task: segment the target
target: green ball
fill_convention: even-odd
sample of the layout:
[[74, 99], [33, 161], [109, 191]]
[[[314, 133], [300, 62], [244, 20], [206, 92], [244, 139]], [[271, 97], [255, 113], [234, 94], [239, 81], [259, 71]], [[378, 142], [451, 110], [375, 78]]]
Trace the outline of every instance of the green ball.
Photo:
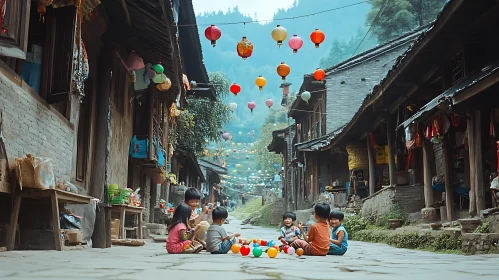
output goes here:
[[261, 248], [262, 247], [254, 247], [252, 251], [252, 252], [254, 256], [255, 257], [259, 257], [261, 256], [263, 252]]

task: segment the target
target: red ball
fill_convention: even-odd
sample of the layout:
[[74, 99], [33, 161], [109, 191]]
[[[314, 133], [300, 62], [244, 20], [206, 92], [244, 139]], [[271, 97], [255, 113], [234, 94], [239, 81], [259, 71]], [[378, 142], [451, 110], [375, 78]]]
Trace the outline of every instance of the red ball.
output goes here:
[[247, 256], [250, 252], [250, 247], [247, 245], [243, 245], [240, 250], [240, 252], [243, 256]]
[[283, 248], [284, 253], [288, 253], [288, 250], [290, 246], [289, 245], [285, 245]]
[[265, 240], [261, 240], [261, 244], [259, 245], [263, 246], [267, 246], [267, 241]]
[[274, 245], [273, 248], [275, 248], [279, 253], [280, 251], [280, 249], [278, 245]]

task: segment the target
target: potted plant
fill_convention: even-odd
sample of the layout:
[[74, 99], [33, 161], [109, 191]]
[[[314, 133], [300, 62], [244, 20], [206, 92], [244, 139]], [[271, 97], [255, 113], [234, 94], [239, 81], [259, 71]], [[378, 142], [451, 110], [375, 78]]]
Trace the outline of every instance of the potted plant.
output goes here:
[[402, 226], [403, 219], [388, 219], [388, 221], [390, 225], [390, 226], [394, 231], [397, 227], [398, 228]]
[[399, 206], [396, 205], [392, 207], [390, 211], [383, 216], [383, 220], [385, 220], [387, 225], [389, 228], [394, 229], [401, 227], [404, 221], [405, 221], [406, 215], [399, 207]]
[[481, 223], [481, 219], [479, 218], [473, 218], [469, 219], [459, 219], [458, 222], [461, 226], [463, 234], [464, 233], [472, 233]]

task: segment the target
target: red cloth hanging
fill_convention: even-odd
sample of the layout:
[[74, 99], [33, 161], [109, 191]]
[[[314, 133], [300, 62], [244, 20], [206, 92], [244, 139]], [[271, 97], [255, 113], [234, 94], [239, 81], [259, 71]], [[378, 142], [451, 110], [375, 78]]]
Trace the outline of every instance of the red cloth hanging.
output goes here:
[[369, 132], [370, 142], [370, 146], [373, 150], [374, 149], [376, 148], [376, 144], [375, 137], [373, 132], [371, 132], [370, 134]]

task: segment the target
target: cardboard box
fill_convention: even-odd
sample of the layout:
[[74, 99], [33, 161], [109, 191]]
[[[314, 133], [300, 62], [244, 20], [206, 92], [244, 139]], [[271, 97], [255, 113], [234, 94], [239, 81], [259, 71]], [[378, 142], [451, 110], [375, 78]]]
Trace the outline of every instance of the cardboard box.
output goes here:
[[111, 228], [111, 239], [118, 239], [119, 237], [119, 228]]
[[112, 219], [111, 222], [111, 227], [112, 229], [116, 228], [119, 229], [120, 225], [120, 219]]
[[83, 235], [81, 230], [75, 229], [68, 229], [66, 230], [65, 231], [65, 239], [69, 245], [74, 244], [82, 243], [83, 241]]

